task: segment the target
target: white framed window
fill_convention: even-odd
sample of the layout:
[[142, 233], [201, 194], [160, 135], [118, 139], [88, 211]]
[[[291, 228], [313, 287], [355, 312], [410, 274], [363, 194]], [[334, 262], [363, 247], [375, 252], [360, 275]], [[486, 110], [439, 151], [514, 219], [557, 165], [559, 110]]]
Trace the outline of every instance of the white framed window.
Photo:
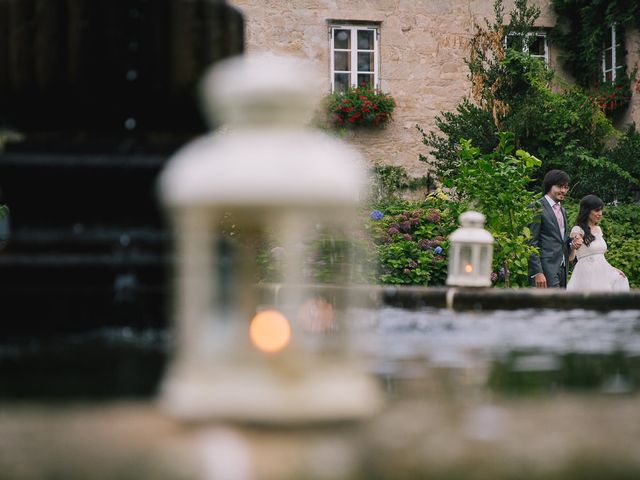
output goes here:
[[602, 82], [614, 82], [619, 75], [624, 73], [624, 66], [622, 62], [624, 58], [623, 47], [623, 36], [621, 29], [617, 28], [616, 24], [612, 24], [607, 30], [605, 37], [604, 45], [601, 62], [602, 78]]
[[379, 27], [372, 25], [368, 26], [362, 25], [332, 24], [330, 28], [331, 42], [331, 92], [345, 91], [349, 87], [366, 86], [373, 89], [379, 88], [379, 66], [378, 53]]
[[[549, 51], [546, 32], [542, 30], [527, 32], [527, 42], [524, 42], [523, 49], [523, 53], [529, 53], [533, 58], [538, 58], [543, 61], [545, 65], [549, 65]], [[506, 46], [510, 46], [510, 40], [514, 38], [516, 34], [509, 34], [505, 40]]]

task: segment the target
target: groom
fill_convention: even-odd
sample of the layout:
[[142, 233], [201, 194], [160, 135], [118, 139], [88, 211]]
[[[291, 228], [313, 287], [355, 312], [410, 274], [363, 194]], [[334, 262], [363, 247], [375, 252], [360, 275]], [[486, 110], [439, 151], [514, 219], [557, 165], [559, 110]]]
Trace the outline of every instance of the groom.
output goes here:
[[529, 224], [532, 237], [528, 243], [533, 246], [538, 248], [540, 254], [532, 254], [529, 259], [528, 268], [530, 283], [538, 288], [556, 287], [565, 288], [567, 281], [567, 267], [569, 252], [567, 243], [569, 228], [565, 211], [560, 204], [568, 190], [569, 176], [562, 170], [551, 170], [545, 176], [543, 182], [543, 190], [545, 195], [529, 206], [537, 209], [533, 222]]

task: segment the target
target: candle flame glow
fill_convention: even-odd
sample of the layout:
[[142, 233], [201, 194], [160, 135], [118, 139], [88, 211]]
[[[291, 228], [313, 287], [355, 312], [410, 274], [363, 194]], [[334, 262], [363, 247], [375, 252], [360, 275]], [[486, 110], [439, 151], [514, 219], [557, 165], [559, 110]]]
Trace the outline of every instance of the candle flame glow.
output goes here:
[[471, 264], [465, 264], [464, 269], [466, 273], [471, 273], [473, 270], [473, 268]]
[[291, 328], [285, 316], [275, 310], [267, 310], [258, 313], [250, 322], [249, 331], [250, 338], [255, 347], [262, 351], [269, 353], [274, 353], [282, 350], [289, 344], [291, 337]]

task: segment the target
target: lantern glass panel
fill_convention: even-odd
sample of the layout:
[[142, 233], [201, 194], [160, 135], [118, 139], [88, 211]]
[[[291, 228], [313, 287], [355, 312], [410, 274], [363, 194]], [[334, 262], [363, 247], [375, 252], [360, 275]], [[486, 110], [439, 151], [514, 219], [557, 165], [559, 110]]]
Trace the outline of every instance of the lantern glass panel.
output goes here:
[[480, 246], [480, 274], [484, 275], [490, 273], [491, 269], [491, 264], [490, 266], [491, 258], [491, 246], [487, 245]]
[[467, 275], [473, 275], [474, 271], [473, 261], [473, 250], [471, 245], [464, 244], [460, 246], [459, 262], [460, 274]]
[[294, 236], [274, 238], [277, 246], [272, 248], [280, 249], [282, 257], [281, 261], [282, 285], [277, 307], [290, 319], [294, 337], [293, 342], [304, 345], [305, 350], [329, 356], [339, 354], [345, 347], [346, 332], [348, 325], [346, 318], [349, 313], [347, 307], [350, 301], [348, 290], [331, 288], [337, 286], [343, 286], [366, 278], [369, 268], [353, 253], [357, 248], [355, 239], [363, 236], [354, 230], [353, 222], [341, 221], [334, 214], [332, 219], [313, 214], [306, 218], [299, 218], [290, 224], [294, 224], [298, 232]]

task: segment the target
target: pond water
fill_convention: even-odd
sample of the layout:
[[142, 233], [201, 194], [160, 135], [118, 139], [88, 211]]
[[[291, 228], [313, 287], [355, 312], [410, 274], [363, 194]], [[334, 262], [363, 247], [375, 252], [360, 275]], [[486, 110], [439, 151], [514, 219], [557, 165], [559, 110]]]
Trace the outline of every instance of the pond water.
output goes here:
[[[390, 397], [401, 395], [466, 394], [481, 391], [510, 395], [547, 394], [564, 391], [584, 391], [621, 394], [636, 392], [640, 386], [640, 310], [600, 312], [584, 310], [526, 310], [483, 312], [457, 312], [441, 309], [412, 311], [394, 308], [384, 308], [380, 310], [357, 310], [353, 316], [355, 347], [368, 361], [368, 367], [381, 381]], [[101, 329], [80, 334], [34, 339], [14, 339], [0, 343], [0, 399], [90, 399], [150, 397], [154, 395], [165, 366], [170, 336], [166, 330], [156, 329], [137, 330], [126, 327]]]
[[380, 311], [379, 322], [369, 341], [360, 342], [360, 348], [370, 347], [369, 352], [376, 360], [377, 374], [392, 380], [425, 377], [435, 370], [459, 370], [475, 377], [480, 386], [506, 394], [523, 394], [578, 390], [612, 393], [627, 393], [636, 391], [640, 384], [640, 310], [600, 312], [585, 310], [523, 310], [484, 312], [454, 312], [446, 309], [415, 311], [388, 308]]

